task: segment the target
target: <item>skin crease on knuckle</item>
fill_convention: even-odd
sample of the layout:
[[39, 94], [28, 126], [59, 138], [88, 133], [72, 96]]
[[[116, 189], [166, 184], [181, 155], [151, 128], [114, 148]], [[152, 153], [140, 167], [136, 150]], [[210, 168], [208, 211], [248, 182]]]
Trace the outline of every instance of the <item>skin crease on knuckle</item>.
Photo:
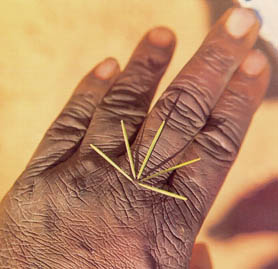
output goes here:
[[[84, 136], [90, 123], [90, 119], [91, 111], [95, 109], [96, 105], [92, 104], [90, 94], [85, 94], [80, 92], [71, 99], [66, 107], [54, 122], [46, 133], [45, 138], [46, 136], [47, 141], [45, 144], [44, 140], [39, 146], [29, 164], [25, 174], [27, 177], [39, 175], [43, 170], [55, 165], [66, 160], [75, 152]], [[56, 154], [57, 150], [59, 150], [61, 154]], [[61, 139], [61, 134], [63, 134], [63, 139]]]
[[206, 103], [205, 98], [199, 90], [195, 90], [197, 86], [190, 82], [183, 81], [181, 87], [173, 86], [170, 88], [168, 93], [164, 95], [159, 106], [158, 113], [161, 113], [160, 117], [164, 119], [166, 118], [169, 127], [176, 131], [178, 131], [188, 137], [187, 139], [191, 141], [191, 137], [195, 135], [198, 131], [205, 123], [208, 116], [208, 106]]
[[[229, 168], [235, 159], [239, 150], [240, 146], [250, 120], [250, 114], [253, 114], [257, 106], [253, 95], [247, 94], [238, 90], [241, 89], [245, 89], [250, 84], [255, 82], [255, 78], [245, 78], [240, 77], [236, 83], [237, 90], [228, 86], [224, 93], [226, 97], [225, 102], [221, 104], [224, 109], [214, 112], [208, 119], [206, 127], [195, 137], [195, 141], [200, 144], [211, 157], [211, 158], [216, 160]], [[234, 114], [239, 114], [241, 115], [240, 119], [235, 118]], [[241, 126], [247, 126], [244, 128]]]

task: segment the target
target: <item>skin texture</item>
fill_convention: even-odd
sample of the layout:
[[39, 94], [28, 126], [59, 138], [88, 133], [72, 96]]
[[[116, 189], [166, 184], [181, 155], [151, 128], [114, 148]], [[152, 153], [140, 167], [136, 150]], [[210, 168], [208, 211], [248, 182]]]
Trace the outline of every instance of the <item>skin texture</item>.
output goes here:
[[[229, 10], [215, 25], [200, 48], [168, 87], [151, 112], [147, 113], [156, 88], [171, 58], [175, 44], [173, 33], [171, 42], [164, 38], [158, 41], [152, 32], [146, 35], [138, 45], [122, 73], [116, 64], [112, 72], [101, 73], [100, 64], [81, 81], [67, 105], [49, 129], [25, 170], [0, 205], [0, 268], [133, 268], [189, 268], [193, 244], [201, 225], [219, 190], [237, 154], [251, 119], [262, 99], [268, 84], [270, 72], [266, 59], [261, 72], [248, 72], [248, 57], [255, 57], [260, 52], [251, 50], [258, 36], [259, 22], [255, 22], [245, 35], [237, 38], [228, 33], [225, 22], [233, 10]], [[125, 178], [94, 152], [89, 146], [92, 142], [125, 170], [129, 172], [129, 165], [119, 120], [124, 120], [134, 156], [135, 166], [138, 171], [154, 135], [162, 121], [167, 121], [143, 176], [200, 156], [201, 161], [150, 181], [156, 186], [189, 197], [186, 202], [163, 196], [144, 189]]]

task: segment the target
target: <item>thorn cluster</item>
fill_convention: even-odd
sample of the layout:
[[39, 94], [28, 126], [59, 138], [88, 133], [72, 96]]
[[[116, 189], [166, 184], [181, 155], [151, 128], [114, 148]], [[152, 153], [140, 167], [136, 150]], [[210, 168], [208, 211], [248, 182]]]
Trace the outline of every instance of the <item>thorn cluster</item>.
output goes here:
[[[121, 125], [129, 161], [132, 174], [132, 177], [130, 176], [114, 162], [104, 153], [98, 148], [94, 144], [90, 144], [91, 148], [93, 149], [103, 158], [109, 163], [124, 176], [124, 177], [133, 182], [135, 182], [140, 186], [146, 189], [165, 195], [178, 199], [186, 201], [188, 199], [185, 197], [177, 194], [158, 188], [146, 184], [140, 183], [161, 175], [165, 173], [170, 172], [187, 165], [191, 164], [200, 160], [200, 158], [195, 159], [188, 161], [158, 172], [146, 177], [141, 179], [141, 176], [146, 166], [156, 144], [161, 134], [165, 124], [165, 121], [163, 121], [155, 135], [155, 136], [146, 155], [137, 175], [136, 177], [135, 167], [127, 134], [123, 119], [121, 121]], [[137, 179], [139, 181], [134, 181]]]

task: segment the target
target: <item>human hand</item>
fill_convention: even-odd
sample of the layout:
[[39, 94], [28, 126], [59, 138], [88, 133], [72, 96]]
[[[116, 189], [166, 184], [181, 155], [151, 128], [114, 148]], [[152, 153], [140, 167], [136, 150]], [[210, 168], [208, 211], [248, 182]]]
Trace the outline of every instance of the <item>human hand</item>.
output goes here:
[[[124, 71], [120, 72], [117, 61], [108, 59], [96, 67], [81, 81], [67, 105], [49, 129], [27, 167], [0, 205], [0, 268], [177, 268], [189, 268], [190, 257], [195, 238], [237, 154], [251, 119], [267, 88], [270, 72], [266, 59], [261, 52], [252, 49], [257, 37], [259, 24], [253, 12], [242, 9], [234, 9], [227, 12], [213, 28], [196, 54], [184, 67], [167, 89], [151, 112], [147, 114], [155, 89], [169, 62], [175, 46], [174, 35], [165, 28], [155, 29], [146, 35], [136, 49]], [[109, 165], [90, 148], [90, 144], [96, 145], [123, 169], [130, 171], [120, 124], [121, 119], [125, 121], [137, 169], [141, 165], [155, 132], [164, 119], [166, 124], [145, 171], [149, 172], [164, 169], [184, 161], [201, 157], [201, 161], [151, 181], [154, 186], [172, 191], [188, 198], [186, 202], [168, 197], [143, 189], [134, 182], [130, 182]]]

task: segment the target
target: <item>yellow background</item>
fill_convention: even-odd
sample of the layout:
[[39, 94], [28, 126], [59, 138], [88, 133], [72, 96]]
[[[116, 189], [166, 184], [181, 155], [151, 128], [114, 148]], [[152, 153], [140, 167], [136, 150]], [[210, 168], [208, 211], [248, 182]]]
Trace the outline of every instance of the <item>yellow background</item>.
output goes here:
[[[170, 67], [159, 88], [161, 92], [199, 46], [209, 29], [209, 11], [206, 0], [129, 0], [50, 0], [46, 1], [34, 0], [7, 0], [0, 2], [0, 124], [0, 200], [22, 171], [48, 126], [63, 106], [78, 82], [96, 63], [109, 56], [116, 57], [123, 68], [136, 44], [147, 30], [158, 25], [165, 25], [174, 30], [178, 39], [177, 49]], [[208, 244], [215, 269], [253, 269], [263, 262], [269, 260], [274, 254], [274, 240], [278, 243], [278, 235], [269, 233], [239, 236], [225, 243], [213, 241], [206, 236], [206, 230], [222, 216], [228, 208], [248, 191], [269, 180], [278, 173], [277, 163], [278, 157], [278, 101], [268, 101], [263, 103], [255, 117], [237, 161], [232, 170], [197, 239]]]

